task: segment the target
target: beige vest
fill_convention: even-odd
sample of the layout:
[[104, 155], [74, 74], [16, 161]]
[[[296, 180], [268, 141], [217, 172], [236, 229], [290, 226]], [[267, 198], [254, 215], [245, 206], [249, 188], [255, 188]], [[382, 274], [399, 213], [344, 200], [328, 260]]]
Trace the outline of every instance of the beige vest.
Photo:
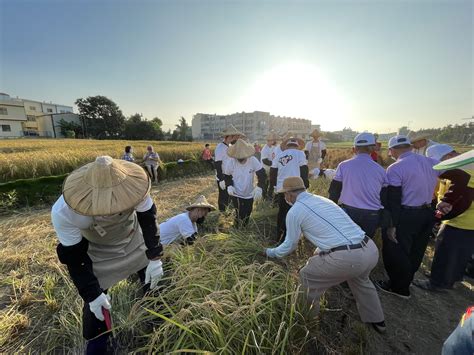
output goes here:
[[93, 271], [97, 278], [102, 289], [107, 289], [122, 280], [144, 268], [148, 265], [148, 260], [145, 253], [146, 248], [135, 210], [131, 210], [109, 217], [93, 217], [93, 223], [89, 229], [80, 230], [83, 236], [89, 241], [89, 246], [88, 253], [93, 263]]
[[311, 142], [311, 150], [309, 151], [308, 162], [308, 167], [310, 171], [314, 169], [315, 168], [320, 168], [320, 164], [319, 160], [321, 157], [321, 153], [320, 142], [313, 142], [315, 141]]

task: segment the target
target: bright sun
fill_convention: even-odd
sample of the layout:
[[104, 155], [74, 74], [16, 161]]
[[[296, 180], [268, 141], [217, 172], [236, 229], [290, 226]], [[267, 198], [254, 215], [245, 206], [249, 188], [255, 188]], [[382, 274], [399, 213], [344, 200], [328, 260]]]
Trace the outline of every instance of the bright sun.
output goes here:
[[263, 111], [268, 111], [275, 115], [286, 116], [311, 119], [313, 123], [320, 124], [324, 130], [340, 128], [349, 120], [350, 111], [347, 103], [334, 84], [329, 81], [317, 67], [305, 63], [291, 62], [276, 66], [265, 72], [249, 89], [239, 101], [237, 105], [241, 110], [250, 111], [258, 110]]

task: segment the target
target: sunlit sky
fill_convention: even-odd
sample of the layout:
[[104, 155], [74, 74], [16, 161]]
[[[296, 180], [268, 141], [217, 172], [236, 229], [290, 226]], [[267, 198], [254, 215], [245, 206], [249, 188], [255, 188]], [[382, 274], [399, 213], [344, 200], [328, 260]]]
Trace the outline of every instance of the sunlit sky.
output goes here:
[[0, 90], [15, 96], [72, 105], [77, 98], [101, 94], [113, 99], [127, 116], [138, 112], [149, 118], [157, 116], [163, 119], [166, 129], [172, 128], [181, 115], [190, 120], [196, 112], [224, 114], [254, 110], [269, 111], [273, 114], [307, 118], [329, 131], [349, 126], [357, 130], [388, 132], [408, 123], [412, 129], [442, 126], [451, 123], [464, 123], [461, 119], [473, 115], [473, 0], [420, 1], [415, 0], [397, 1], [240, 1], [62, 0], [0, 0], [1, 19]]

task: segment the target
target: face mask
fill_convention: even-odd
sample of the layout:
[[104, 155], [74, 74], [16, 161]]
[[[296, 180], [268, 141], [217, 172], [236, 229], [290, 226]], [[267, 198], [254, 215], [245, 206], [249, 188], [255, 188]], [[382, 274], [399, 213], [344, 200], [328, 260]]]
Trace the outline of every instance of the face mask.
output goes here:
[[196, 221], [196, 223], [200, 225], [204, 223], [205, 219], [205, 217], [200, 217], [202, 218], [198, 218]]

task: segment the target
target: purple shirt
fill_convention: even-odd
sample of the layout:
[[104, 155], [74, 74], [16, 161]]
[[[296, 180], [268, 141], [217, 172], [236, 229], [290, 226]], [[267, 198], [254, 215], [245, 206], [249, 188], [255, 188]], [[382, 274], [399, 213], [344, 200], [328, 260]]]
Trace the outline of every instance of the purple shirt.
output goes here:
[[402, 197], [401, 204], [407, 206], [419, 206], [431, 203], [436, 186], [438, 177], [442, 172], [433, 170], [432, 167], [438, 163], [436, 160], [420, 155], [414, 153], [410, 151], [402, 154], [394, 163], [387, 168], [387, 174], [389, 185], [397, 187], [402, 187]]
[[378, 210], [383, 208], [380, 199], [380, 194], [382, 187], [387, 186], [388, 182], [385, 171], [380, 165], [373, 161], [370, 155], [362, 153], [340, 163], [337, 168], [334, 180], [342, 182], [342, 189], [340, 198], [340, 202], [346, 205], [357, 208], [371, 210]]

